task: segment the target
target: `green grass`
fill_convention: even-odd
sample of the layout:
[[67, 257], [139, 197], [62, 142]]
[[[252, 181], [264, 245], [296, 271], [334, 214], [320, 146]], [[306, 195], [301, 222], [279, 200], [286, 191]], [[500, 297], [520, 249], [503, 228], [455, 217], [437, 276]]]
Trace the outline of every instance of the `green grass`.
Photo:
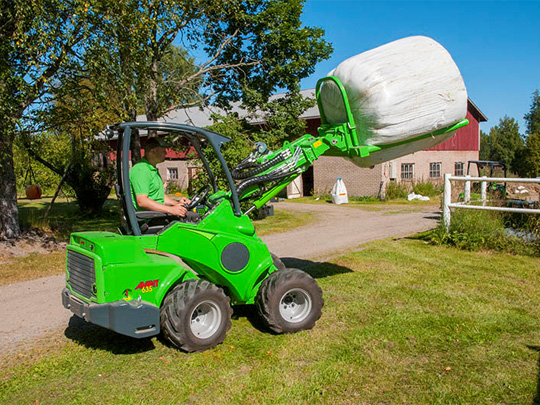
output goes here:
[[[414, 211], [424, 210], [427, 207], [432, 207], [436, 205], [440, 205], [440, 198], [432, 198], [431, 200], [427, 201], [400, 199], [383, 202], [374, 198], [361, 198], [349, 197], [349, 203], [342, 205], [342, 207], [360, 209], [366, 211], [375, 212], [386, 211], [385, 215], [399, 214]], [[287, 203], [299, 203], [325, 205], [331, 204], [331, 196], [312, 196], [288, 200]]]
[[34, 253], [27, 256], [7, 259], [0, 263], [0, 285], [5, 285], [55, 275], [62, 274], [65, 270], [65, 252], [61, 251], [48, 254], [38, 254]]
[[261, 220], [253, 221], [256, 231], [258, 237], [274, 233], [285, 232], [308, 224], [315, 221], [316, 217], [310, 213], [299, 214], [281, 210], [275, 210], [274, 215]]
[[323, 264], [305, 263], [309, 272], [317, 278], [324, 292], [325, 304], [322, 317], [313, 330], [290, 335], [273, 335], [262, 330], [256, 315], [248, 308], [236, 308], [232, 327], [224, 344], [200, 354], [183, 354], [156, 339], [135, 340], [74, 320], [61, 336], [32, 350], [17, 355], [3, 356], [0, 368], [0, 403], [64, 402], [85, 403], [301, 403], [531, 403], [537, 395], [540, 330], [538, 296], [540, 281], [537, 259], [514, 255], [460, 251], [454, 248], [429, 245], [419, 240], [373, 242], [363, 250]]
[[[372, 197], [349, 197], [349, 203], [342, 206], [349, 206], [361, 208], [366, 208], [372, 206], [380, 206], [383, 210], [385, 206], [392, 205], [420, 205], [424, 206], [437, 204], [441, 202], [440, 198], [435, 197], [428, 201], [413, 200], [409, 202], [406, 198], [390, 200], [383, 202], [376, 198]], [[288, 203], [294, 203], [317, 204], [323, 205], [332, 204], [331, 196], [327, 195], [321, 196], [311, 196], [284, 200]]]
[[110, 198], [105, 202], [102, 213], [98, 216], [94, 215], [85, 215], [80, 213], [77, 203], [73, 200], [59, 199], [55, 202], [46, 220], [43, 219], [44, 214], [50, 203], [51, 198], [45, 198], [38, 200], [32, 200], [22, 199], [18, 200], [20, 221], [22, 227], [25, 228], [31, 227], [40, 229], [48, 233], [52, 233], [59, 241], [67, 241], [71, 232], [82, 231], [95, 231], [99, 230], [104, 231], [116, 232], [119, 223], [118, 204], [116, 198]]

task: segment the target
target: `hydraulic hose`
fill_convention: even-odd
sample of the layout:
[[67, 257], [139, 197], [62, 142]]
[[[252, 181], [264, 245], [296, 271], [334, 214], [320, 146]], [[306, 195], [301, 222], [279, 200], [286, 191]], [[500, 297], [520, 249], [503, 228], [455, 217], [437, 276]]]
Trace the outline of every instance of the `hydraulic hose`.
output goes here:
[[[265, 163], [258, 165], [254, 165], [250, 163], [252, 162], [241, 163], [231, 171], [231, 174], [234, 179], [239, 180], [249, 178], [261, 173], [286, 159], [283, 153], [279, 154]], [[250, 167], [254, 167], [252, 170], [242, 171]]]
[[291, 171], [293, 172], [289, 172], [275, 175], [269, 174], [257, 177], [252, 178], [244, 181], [237, 186], [237, 192], [240, 197], [241, 193], [248, 187], [255, 184], [266, 183], [288, 177], [296, 173], [296, 171]]

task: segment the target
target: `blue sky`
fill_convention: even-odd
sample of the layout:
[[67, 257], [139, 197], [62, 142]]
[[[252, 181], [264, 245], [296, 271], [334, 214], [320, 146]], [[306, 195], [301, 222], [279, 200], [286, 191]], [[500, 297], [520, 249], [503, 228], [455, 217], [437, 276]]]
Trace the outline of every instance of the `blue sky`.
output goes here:
[[377, 1], [307, 0], [304, 9], [303, 22], [308, 26], [319, 26], [326, 31], [325, 39], [334, 45], [334, 52], [330, 59], [317, 65], [315, 74], [302, 81], [302, 88], [313, 88], [320, 77], [324, 76], [342, 61], [349, 57], [400, 38], [413, 35], [423, 35], [431, 37], [443, 45], [452, 55], [464, 78], [469, 96], [488, 118], [488, 122], [481, 125], [481, 129], [488, 132], [505, 114], [518, 120], [521, 134], [524, 130], [523, 115], [529, 111], [533, 91], [540, 88], [540, 1]]

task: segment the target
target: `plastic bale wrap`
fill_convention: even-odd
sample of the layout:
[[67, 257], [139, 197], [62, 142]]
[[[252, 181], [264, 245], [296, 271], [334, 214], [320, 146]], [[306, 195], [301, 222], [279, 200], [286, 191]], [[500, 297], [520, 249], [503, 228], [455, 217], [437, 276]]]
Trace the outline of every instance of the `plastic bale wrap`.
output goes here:
[[[328, 74], [338, 78], [345, 88], [357, 130], [360, 144], [380, 146], [406, 142], [374, 153], [364, 158], [356, 158], [352, 161], [359, 166], [367, 167], [436, 145], [450, 138], [455, 132], [447, 133], [437, 136], [415, 141], [410, 140], [456, 124], [466, 117], [467, 107], [467, 92], [459, 70], [448, 52], [437, 42], [421, 35], [398, 40], [347, 59]], [[341, 94], [333, 82], [327, 81], [322, 86], [320, 95], [325, 117], [329, 123], [336, 124], [348, 122]]]

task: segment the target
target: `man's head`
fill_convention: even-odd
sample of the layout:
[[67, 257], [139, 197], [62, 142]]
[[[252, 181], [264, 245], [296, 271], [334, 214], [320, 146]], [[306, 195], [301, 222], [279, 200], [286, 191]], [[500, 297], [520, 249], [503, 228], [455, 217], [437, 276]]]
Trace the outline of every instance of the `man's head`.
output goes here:
[[148, 162], [154, 166], [159, 163], [163, 162], [165, 160], [166, 152], [166, 147], [167, 147], [166, 143], [161, 140], [157, 138], [148, 138], [145, 143], [144, 147], [145, 153], [145, 157]]

